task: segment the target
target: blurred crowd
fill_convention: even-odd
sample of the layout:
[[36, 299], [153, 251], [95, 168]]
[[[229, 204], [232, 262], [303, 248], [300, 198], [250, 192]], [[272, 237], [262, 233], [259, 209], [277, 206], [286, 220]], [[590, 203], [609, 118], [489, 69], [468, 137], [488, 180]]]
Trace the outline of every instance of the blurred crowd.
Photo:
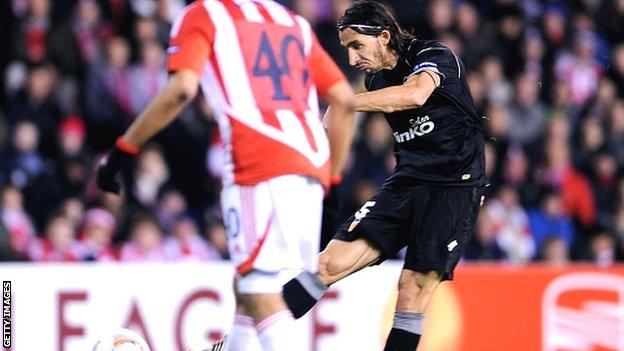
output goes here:
[[[171, 22], [189, 0], [6, 0], [0, 6], [0, 92], [0, 260], [65, 261], [162, 261], [227, 259], [226, 232], [219, 215], [219, 185], [223, 147], [210, 109], [200, 97], [185, 110], [177, 121], [143, 149], [132, 168], [123, 174], [127, 190], [123, 198], [99, 192], [92, 181], [97, 162], [166, 80], [166, 48]], [[486, 153], [489, 182], [476, 233], [463, 259], [501, 261], [517, 264], [541, 261], [556, 265], [579, 261], [608, 265], [624, 260], [624, 0], [505, 0], [483, 1], [419, 0], [385, 0], [401, 23], [418, 38], [438, 39], [452, 49], [466, 63], [468, 81], [487, 135]], [[382, 115], [370, 114], [361, 117], [341, 192], [343, 203], [339, 217], [346, 218], [367, 200], [393, 171], [393, 137]], [[362, 90], [363, 76], [348, 66], [345, 51], [339, 45], [335, 24], [351, 0], [282, 0], [311, 22], [321, 42], [343, 69], [357, 90]]]

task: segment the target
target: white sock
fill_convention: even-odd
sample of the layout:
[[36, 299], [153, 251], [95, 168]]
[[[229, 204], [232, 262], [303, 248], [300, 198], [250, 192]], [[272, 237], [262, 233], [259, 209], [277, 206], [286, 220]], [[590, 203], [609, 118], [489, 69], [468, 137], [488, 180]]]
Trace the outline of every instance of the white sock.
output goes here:
[[295, 321], [290, 310], [283, 310], [268, 317], [256, 325], [257, 334], [263, 351], [285, 351], [300, 350], [298, 338], [295, 335]]
[[236, 314], [234, 320], [233, 326], [230, 333], [229, 340], [228, 351], [261, 351], [262, 348], [258, 339], [254, 322], [251, 316]]

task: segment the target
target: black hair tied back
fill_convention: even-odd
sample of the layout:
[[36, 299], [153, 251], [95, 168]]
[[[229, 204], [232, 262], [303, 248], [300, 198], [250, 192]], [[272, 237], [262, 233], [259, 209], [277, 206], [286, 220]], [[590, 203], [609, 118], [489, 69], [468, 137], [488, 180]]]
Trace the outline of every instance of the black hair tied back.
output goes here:
[[349, 28], [361, 34], [374, 36], [378, 36], [383, 30], [387, 30], [391, 35], [389, 47], [398, 53], [403, 54], [404, 49], [414, 38], [412, 35], [404, 31], [392, 15], [383, 5], [376, 1], [372, 0], [358, 0], [353, 5], [348, 8], [338, 22], [337, 26], [340, 31]]

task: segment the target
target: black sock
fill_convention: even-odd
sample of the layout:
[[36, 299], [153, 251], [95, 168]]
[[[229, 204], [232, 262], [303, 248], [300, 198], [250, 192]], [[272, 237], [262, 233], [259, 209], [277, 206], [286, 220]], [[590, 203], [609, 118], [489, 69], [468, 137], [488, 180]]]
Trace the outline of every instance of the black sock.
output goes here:
[[420, 335], [406, 331], [402, 330], [403, 329], [392, 328], [389, 335], [385, 346], [384, 351], [414, 351], [418, 345], [420, 337]]
[[328, 288], [328, 287], [321, 283], [315, 275], [309, 272], [304, 271], [284, 285], [282, 293], [284, 299], [288, 307], [296, 319], [304, 315], [310, 310], [312, 309]]
[[422, 332], [423, 316], [421, 313], [404, 312], [395, 312], [393, 327], [387, 339], [384, 351], [413, 351], [417, 348], [420, 338]]

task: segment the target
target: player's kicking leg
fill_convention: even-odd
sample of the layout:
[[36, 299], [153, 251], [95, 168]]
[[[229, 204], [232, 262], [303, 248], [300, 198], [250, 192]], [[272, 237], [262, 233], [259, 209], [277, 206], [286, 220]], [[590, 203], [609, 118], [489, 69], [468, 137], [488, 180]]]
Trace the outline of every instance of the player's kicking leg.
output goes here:
[[387, 183], [348, 220], [343, 224], [327, 247], [319, 256], [319, 268], [316, 274], [304, 272], [286, 284], [283, 290], [284, 298], [296, 319], [310, 310], [322, 296], [330, 285], [347, 276], [370, 265], [379, 263], [394, 253], [405, 245], [409, 236], [411, 226], [413, 209], [412, 201], [413, 193]]
[[320, 253], [318, 270], [316, 274], [304, 271], [283, 286], [283, 297], [295, 318], [301, 317], [313, 307], [328, 289], [329, 286], [349, 275], [376, 262], [381, 255], [380, 251], [364, 239], [358, 239], [350, 242], [336, 239], [332, 239], [324, 251]]

